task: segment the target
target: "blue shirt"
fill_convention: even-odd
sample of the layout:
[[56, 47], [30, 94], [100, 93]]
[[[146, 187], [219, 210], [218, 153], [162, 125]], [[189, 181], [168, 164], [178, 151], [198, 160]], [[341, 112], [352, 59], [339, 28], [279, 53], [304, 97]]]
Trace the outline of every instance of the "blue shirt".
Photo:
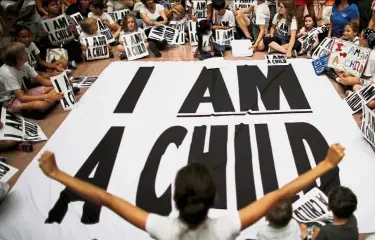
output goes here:
[[332, 9], [332, 13], [330, 19], [332, 26], [332, 36], [335, 37], [339, 38], [343, 35], [344, 29], [347, 23], [354, 20], [359, 19], [359, 12], [358, 7], [354, 4], [349, 5], [349, 6], [341, 11], [339, 11], [336, 4], [335, 4]]

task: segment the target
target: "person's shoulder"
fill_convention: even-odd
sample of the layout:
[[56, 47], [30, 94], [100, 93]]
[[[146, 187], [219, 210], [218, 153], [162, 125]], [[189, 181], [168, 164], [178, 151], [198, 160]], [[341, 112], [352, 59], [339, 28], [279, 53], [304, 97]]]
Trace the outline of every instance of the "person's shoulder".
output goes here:
[[358, 6], [354, 3], [353, 3], [349, 5], [348, 9], [352, 11], [359, 11], [358, 8]]
[[90, 12], [88, 13], [88, 17], [94, 17], [94, 13]]
[[6, 7], [15, 3], [15, 1], [5, 0], [1, 1], [0, 2], [0, 6], [4, 8], [6, 8]]

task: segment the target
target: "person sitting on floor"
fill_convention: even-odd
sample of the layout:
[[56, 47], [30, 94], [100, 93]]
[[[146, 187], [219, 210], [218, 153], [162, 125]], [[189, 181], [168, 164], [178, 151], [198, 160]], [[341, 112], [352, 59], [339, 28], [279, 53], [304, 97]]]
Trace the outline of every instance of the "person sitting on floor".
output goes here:
[[341, 39], [352, 42], [353, 43], [358, 45], [360, 44], [358, 35], [359, 33], [359, 27], [358, 23], [354, 22], [348, 22], [350, 23], [346, 24], [343, 34], [341, 38]]
[[94, 0], [90, 7], [91, 11], [88, 15], [89, 18], [94, 18], [99, 20], [100, 21], [111, 30], [112, 34], [115, 39], [119, 37], [120, 33], [120, 28], [119, 26], [112, 18], [107, 12], [104, 12], [104, 8], [105, 6], [103, 2], [103, 0]]

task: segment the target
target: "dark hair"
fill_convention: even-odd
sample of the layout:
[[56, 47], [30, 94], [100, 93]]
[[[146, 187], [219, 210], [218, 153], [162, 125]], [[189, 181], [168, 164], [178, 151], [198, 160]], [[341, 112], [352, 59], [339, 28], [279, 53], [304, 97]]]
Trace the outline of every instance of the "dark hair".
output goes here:
[[25, 30], [29, 32], [31, 32], [30, 28], [29, 28], [26, 26], [18, 26], [17, 24], [16, 29], [16, 34], [17, 38], [20, 32]]
[[[147, 0], [141, 0], [141, 1], [146, 8], [146, 4]], [[154, 3], [158, 3], [158, 0], [154, 0]]]
[[292, 209], [292, 205], [290, 201], [285, 201], [281, 202], [276, 205], [271, 209], [269, 211], [265, 216], [267, 221], [269, 221], [272, 226], [278, 228], [282, 228], [286, 226], [290, 221], [292, 217], [293, 213]]
[[58, 0], [43, 0], [42, 2], [42, 6], [43, 8], [47, 8], [50, 3], [55, 2], [57, 4], [58, 4]]
[[126, 33], [130, 31], [128, 28], [128, 23], [127, 25], [128, 19], [133, 18], [135, 25], [134, 29], [132, 30], [136, 31], [138, 30], [138, 26], [136, 21], [136, 17], [134, 15], [130, 14], [126, 14], [123, 18], [123, 21], [121, 26], [121, 30], [125, 32]]
[[217, 10], [224, 9], [226, 6], [226, 2], [223, 0], [214, 0], [213, 2], [212, 0], [212, 5], [215, 10]]
[[[335, 0], [335, 3], [333, 4], [338, 5], [344, 0]], [[353, 3], [355, 3], [355, 0], [347, 0], [348, 4], [351, 5]]]
[[3, 58], [4, 62], [6, 65], [16, 67], [17, 65], [17, 61], [22, 59], [24, 53], [25, 55], [26, 53], [25, 45], [19, 42], [12, 42], [6, 47], [3, 53]]
[[190, 229], [194, 229], [206, 219], [208, 211], [212, 206], [214, 204], [216, 192], [216, 186], [214, 180], [205, 166], [199, 163], [191, 163], [178, 171], [175, 181], [175, 189], [174, 198], [176, 206], [179, 211], [179, 218], [188, 225]]
[[374, 49], [375, 43], [375, 31], [376, 30], [367, 28], [362, 31], [363, 33], [363, 37], [368, 43], [368, 47], [372, 49]]
[[331, 210], [335, 216], [339, 218], [348, 219], [353, 213], [356, 210], [357, 206], [357, 198], [356, 196], [349, 188], [341, 186], [337, 186], [332, 189], [331, 190], [328, 195], [328, 198], [329, 210]]
[[[295, 17], [296, 13], [296, 6], [294, 0], [282, 0], [277, 2], [279, 2], [279, 4], [283, 4], [283, 5], [286, 9], [286, 22], [287, 24], [291, 24], [293, 18]], [[283, 14], [279, 14], [278, 16], [278, 20], [281, 20], [283, 18]]]
[[207, 34], [211, 29], [211, 22], [208, 20], [201, 20], [196, 22], [196, 26], [198, 39], [198, 48], [200, 52], [202, 51], [202, 47], [203, 41], [202, 35]]
[[93, 0], [92, 5], [94, 8], [98, 8], [102, 10], [106, 7], [105, 6], [103, 0]]
[[352, 31], [357, 33], [358, 35], [359, 33], [359, 24], [353, 21], [350, 22], [345, 25], [348, 26], [352, 29]]
[[313, 28], [317, 27], [316, 20], [315, 22], [313, 16], [310, 15], [310, 14], [308, 14], [304, 16], [303, 21], [304, 23], [306, 19], [307, 18], [311, 18], [313, 22]]

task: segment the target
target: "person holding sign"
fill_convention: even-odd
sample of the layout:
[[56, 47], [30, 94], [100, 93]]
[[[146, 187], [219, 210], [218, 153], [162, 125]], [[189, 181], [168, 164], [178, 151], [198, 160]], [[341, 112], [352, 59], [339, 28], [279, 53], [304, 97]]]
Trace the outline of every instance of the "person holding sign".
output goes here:
[[120, 28], [119, 26], [112, 18], [108, 13], [104, 12], [104, 8], [105, 6], [103, 2], [103, 0], [94, 0], [92, 4], [91, 5], [91, 11], [88, 15], [89, 18], [93, 18], [97, 19], [110, 29], [114, 38], [118, 38], [120, 33]]
[[[28, 63], [28, 55], [24, 44], [17, 42], [12, 42], [6, 49], [3, 54], [4, 64], [0, 69], [0, 81], [4, 84], [5, 88], [9, 95], [10, 100], [7, 104], [8, 111], [18, 112], [28, 110], [33, 110], [44, 111], [54, 106], [56, 101], [62, 99], [62, 94], [56, 93], [53, 89], [51, 81], [49, 79], [45, 79], [39, 75], [35, 71]], [[43, 86], [32, 88], [27, 87], [31, 84], [31, 80]]]
[[227, 48], [216, 43], [215, 43], [213, 38], [211, 29], [212, 27], [210, 21], [206, 20], [202, 20], [199, 22], [195, 22], [197, 23], [198, 35], [198, 46], [195, 51], [194, 56], [195, 57], [199, 57], [200, 60], [204, 60], [213, 57], [223, 57], [223, 53], [226, 49]]
[[212, 4], [215, 14], [215, 20], [212, 29], [216, 30], [219, 29], [227, 29], [234, 28], [236, 24], [234, 15], [231, 11], [226, 9], [226, 4], [225, 0], [214, 0]]
[[304, 27], [302, 27], [297, 35], [298, 41], [296, 41], [297, 45], [297, 49], [300, 49], [299, 53], [297, 54], [302, 55], [306, 52], [307, 53], [307, 57], [308, 59], [312, 58], [312, 54], [314, 49], [319, 45], [319, 37], [317, 33], [316, 32], [313, 36], [313, 43], [309, 49], [305, 50], [302, 48], [301, 47], [301, 42], [299, 42], [300, 38], [301, 39], [303, 43], [304, 41], [308, 36], [311, 31], [316, 27], [316, 24], [313, 17], [310, 15], [305, 15], [303, 20], [304, 24]]
[[[145, 24], [145, 28], [149, 28], [155, 26], [163, 25], [167, 25], [168, 21], [168, 19], [165, 13], [164, 8], [163, 6], [154, 2], [154, 0], [142, 0], [143, 5], [140, 10], [140, 15]], [[148, 32], [145, 33], [148, 35]]]
[[330, 19], [330, 24], [328, 37], [333, 37], [340, 38], [343, 34], [344, 29], [346, 24], [352, 21], [356, 21], [359, 25], [359, 17], [360, 17], [358, 8], [356, 4], [351, 2], [353, 1], [351, 0], [335, 0], [335, 4], [333, 5], [332, 12]]
[[360, 44], [358, 35], [359, 33], [359, 25], [355, 22], [349, 22], [345, 27], [343, 35], [341, 38], [341, 39], [346, 40], [359, 45]]
[[187, 0], [186, 5], [188, 9], [188, 15], [190, 20], [194, 21], [201, 20], [205, 19], [212, 22], [213, 14], [212, 0]]
[[271, 192], [256, 201], [237, 211], [232, 212], [221, 217], [214, 219], [207, 216], [209, 210], [213, 205], [216, 199], [216, 184], [208, 169], [203, 165], [199, 163], [191, 163], [179, 170], [175, 179], [175, 190], [173, 196], [176, 206], [179, 212], [179, 218], [170, 218], [147, 212], [125, 200], [111, 194], [96, 186], [69, 175], [58, 168], [56, 162], [54, 153], [48, 152], [44, 152], [39, 159], [39, 165], [44, 174], [48, 177], [61, 183], [73, 192], [94, 203], [108, 207], [125, 220], [142, 230], [147, 231], [152, 238], [157, 239], [233, 239], [240, 235], [241, 231], [256, 223], [260, 219], [275, 205], [279, 202], [293, 197], [299, 192], [314, 183], [316, 179], [335, 168], [341, 161], [345, 155], [343, 146], [335, 144], [330, 147], [325, 158], [316, 167], [301, 175], [297, 178], [281, 188]]

